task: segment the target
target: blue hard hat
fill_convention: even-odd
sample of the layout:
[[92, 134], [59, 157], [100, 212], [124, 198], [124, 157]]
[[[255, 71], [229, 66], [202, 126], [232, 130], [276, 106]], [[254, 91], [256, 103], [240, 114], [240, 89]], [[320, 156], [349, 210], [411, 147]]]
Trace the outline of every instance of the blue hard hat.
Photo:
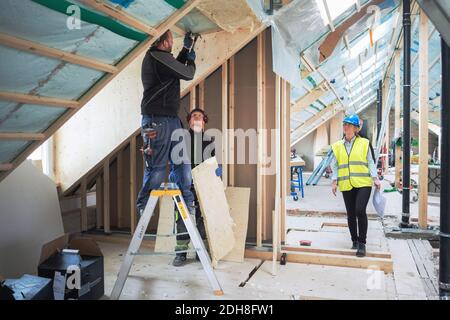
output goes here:
[[357, 127], [360, 127], [360, 121], [359, 117], [355, 114], [354, 114], [347, 116], [343, 121], [343, 123], [348, 123], [353, 125]]

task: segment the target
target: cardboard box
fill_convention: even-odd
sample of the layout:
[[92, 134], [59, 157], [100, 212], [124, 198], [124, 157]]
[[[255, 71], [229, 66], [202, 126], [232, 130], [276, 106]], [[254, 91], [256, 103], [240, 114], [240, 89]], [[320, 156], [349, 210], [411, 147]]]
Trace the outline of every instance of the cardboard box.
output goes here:
[[[64, 299], [94, 300], [98, 299], [104, 295], [104, 267], [103, 254], [95, 241], [88, 238], [77, 237], [70, 239], [68, 235], [64, 235], [46, 244], [42, 247], [40, 260], [38, 268], [38, 275], [47, 278], [52, 279], [52, 286], [56, 271], [69, 278], [74, 274], [67, 274], [68, 267], [73, 266], [77, 266], [80, 271], [80, 289], [69, 288], [65, 283], [65, 290]], [[78, 252], [64, 252], [63, 249], [71, 249], [78, 250]]]
[[25, 274], [21, 278], [17, 279], [9, 279], [0, 281], [0, 300], [52, 300], [53, 298], [52, 281], [49, 279], [32, 275]]

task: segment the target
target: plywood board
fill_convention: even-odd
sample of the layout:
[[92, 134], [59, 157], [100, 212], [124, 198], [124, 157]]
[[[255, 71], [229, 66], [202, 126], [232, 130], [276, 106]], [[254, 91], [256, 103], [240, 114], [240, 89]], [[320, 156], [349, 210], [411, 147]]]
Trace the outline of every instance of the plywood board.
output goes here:
[[231, 217], [234, 222], [233, 229], [235, 241], [235, 245], [230, 253], [223, 258], [224, 261], [239, 262], [244, 262], [245, 246], [247, 233], [249, 210], [250, 192], [250, 188], [228, 187], [225, 192], [230, 211]]
[[205, 227], [209, 244], [211, 258], [214, 267], [217, 267], [217, 262], [229, 253], [234, 248], [235, 240], [233, 230], [233, 221], [230, 214], [230, 210], [226, 198], [223, 184], [220, 178], [216, 176], [215, 171], [218, 167], [217, 161], [214, 157], [205, 161], [192, 170], [192, 175], [196, 192], [198, 197], [202, 214], [204, 218]]

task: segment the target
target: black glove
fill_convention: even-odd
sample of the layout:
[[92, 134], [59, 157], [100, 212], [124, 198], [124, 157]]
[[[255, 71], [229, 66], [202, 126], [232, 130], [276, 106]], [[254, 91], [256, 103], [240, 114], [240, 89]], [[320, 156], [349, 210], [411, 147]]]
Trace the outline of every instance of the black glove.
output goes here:
[[190, 32], [186, 33], [186, 34], [184, 38], [184, 47], [188, 49], [190, 49], [193, 43], [193, 39], [191, 37], [191, 33]]
[[191, 50], [191, 51], [187, 53], [187, 60], [195, 61], [196, 57], [196, 54], [194, 50]]

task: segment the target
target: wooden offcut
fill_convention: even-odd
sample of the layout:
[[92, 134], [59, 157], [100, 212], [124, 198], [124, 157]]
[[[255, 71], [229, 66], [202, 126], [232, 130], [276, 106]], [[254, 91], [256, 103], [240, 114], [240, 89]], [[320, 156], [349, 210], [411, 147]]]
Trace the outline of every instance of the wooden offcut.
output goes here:
[[195, 188], [205, 225], [213, 267], [217, 266], [218, 261], [224, 257], [234, 248], [235, 240], [233, 230], [233, 221], [230, 214], [230, 210], [226, 198], [223, 184], [220, 178], [216, 175], [215, 171], [218, 167], [217, 160], [213, 157], [205, 161], [192, 170], [192, 175]]
[[[163, 196], [159, 198], [159, 218], [157, 230], [158, 235], [166, 235], [174, 233], [174, 227], [175, 223], [174, 216], [174, 204], [173, 200], [171, 196]], [[157, 237], [155, 244], [155, 252], [169, 252], [174, 250], [176, 243], [175, 237]]]
[[230, 253], [223, 258], [224, 261], [239, 262], [243, 262], [244, 260], [246, 238], [247, 234], [249, 209], [250, 194], [251, 190], [250, 188], [234, 187], [230, 187], [225, 190], [226, 197], [230, 210], [231, 217], [234, 222], [233, 229], [235, 241], [235, 244]]

